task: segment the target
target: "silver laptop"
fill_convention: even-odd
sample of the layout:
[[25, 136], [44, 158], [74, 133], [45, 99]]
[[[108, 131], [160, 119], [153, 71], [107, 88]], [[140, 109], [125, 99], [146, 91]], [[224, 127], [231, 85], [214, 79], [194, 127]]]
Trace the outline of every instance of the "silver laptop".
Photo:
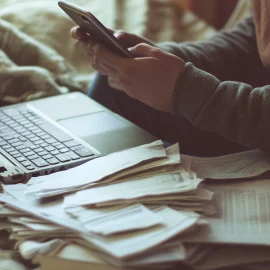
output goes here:
[[71, 93], [69, 94], [56, 96], [11, 106], [0, 107], [0, 180], [4, 183], [9, 184], [16, 183], [28, 180], [33, 176], [45, 175], [70, 168], [83, 163], [91, 159], [104, 155], [154, 141], [157, 138], [118, 115], [110, 111], [85, 95], [78, 93]]

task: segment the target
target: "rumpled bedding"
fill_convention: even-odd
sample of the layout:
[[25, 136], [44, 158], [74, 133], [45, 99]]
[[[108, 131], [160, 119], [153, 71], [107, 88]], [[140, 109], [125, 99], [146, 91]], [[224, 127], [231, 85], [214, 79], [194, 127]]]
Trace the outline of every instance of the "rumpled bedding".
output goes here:
[[[73, 91], [80, 91], [85, 92], [92, 78], [93, 72], [87, 63], [84, 55], [76, 50], [74, 46], [74, 40], [70, 39], [69, 31], [74, 24], [62, 10], [57, 6], [57, 0], [0, 0], [0, 105], [11, 104]], [[178, 41], [204, 39], [213, 34], [215, 30], [191, 14], [165, 0], [74, 0], [71, 2], [88, 9], [93, 13], [108, 27], [115, 29], [121, 29], [144, 36], [156, 42], [171, 40]]]

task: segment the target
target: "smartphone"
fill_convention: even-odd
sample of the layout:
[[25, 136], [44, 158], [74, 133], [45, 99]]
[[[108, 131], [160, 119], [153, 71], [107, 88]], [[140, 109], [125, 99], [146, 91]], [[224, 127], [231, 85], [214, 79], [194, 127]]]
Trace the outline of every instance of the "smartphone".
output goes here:
[[59, 1], [58, 4], [61, 9], [78, 25], [82, 28], [99, 42], [105, 46], [112, 51], [116, 53], [120, 56], [129, 58], [133, 58], [132, 54], [128, 50], [101, 22], [92, 14], [88, 11], [74, 5], [66, 1]]

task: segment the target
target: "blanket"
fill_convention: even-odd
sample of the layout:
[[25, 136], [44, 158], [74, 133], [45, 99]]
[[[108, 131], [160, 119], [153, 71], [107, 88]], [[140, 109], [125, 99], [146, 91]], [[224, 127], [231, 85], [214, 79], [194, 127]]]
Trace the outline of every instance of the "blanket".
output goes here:
[[[85, 56], [74, 48], [74, 40], [70, 39], [69, 30], [75, 25], [64, 12], [57, 6], [57, 0], [0, 0], [0, 105], [16, 103], [73, 91], [80, 91], [85, 92], [92, 78], [93, 72], [85, 60]], [[201, 21], [191, 13], [183, 10], [180, 6], [172, 4], [169, 0], [138, 0], [134, 1], [124, 0], [73, 0], [72, 2], [89, 10], [108, 27], [115, 29], [120, 29], [144, 36], [156, 42], [171, 40], [178, 42], [189, 40], [205, 39], [212, 35], [215, 31], [212, 27]]]

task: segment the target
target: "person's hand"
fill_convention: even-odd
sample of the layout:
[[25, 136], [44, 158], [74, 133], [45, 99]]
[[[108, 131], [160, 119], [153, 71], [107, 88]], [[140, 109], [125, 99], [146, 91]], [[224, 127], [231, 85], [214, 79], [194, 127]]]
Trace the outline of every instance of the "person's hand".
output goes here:
[[[148, 44], [142, 43], [136, 45], [129, 49], [134, 56], [134, 58], [124, 58], [117, 55], [109, 50], [101, 44], [97, 44], [93, 39], [84, 32], [77, 28], [75, 37], [79, 39], [78, 45], [86, 53], [91, 55], [90, 59], [90, 63], [93, 68], [103, 74], [107, 75], [109, 84], [113, 88], [123, 91], [130, 96], [158, 110], [168, 112], [170, 109], [173, 94], [176, 82], [180, 74], [183, 70], [185, 64], [183, 60], [173, 55]], [[84, 40], [91, 40], [88, 43]]]
[[123, 91], [130, 96], [158, 110], [168, 112], [170, 110], [173, 94], [177, 80], [185, 65], [184, 61], [176, 56], [144, 43], [135, 46], [130, 49], [135, 58], [123, 58], [113, 53], [100, 44], [95, 45], [93, 51], [96, 58], [107, 67], [110, 67], [107, 69], [109, 76], [108, 81], [110, 86], [116, 89]]
[[[94, 69], [103, 75], [108, 75], [108, 72], [106, 68], [106, 65], [102, 64], [99, 63], [98, 59], [95, 58], [93, 54], [92, 49], [97, 42], [94, 38], [89, 35], [85, 30], [77, 26], [76, 26], [71, 29], [70, 33], [73, 38], [77, 40], [76, 45], [77, 49], [78, 48], [85, 53], [86, 53], [87, 59], [90, 64], [92, 67]], [[151, 46], [155, 46], [155, 44], [149, 40], [145, 38], [132, 34], [122, 31], [121, 30], [115, 31], [111, 29], [107, 29], [122, 43], [125, 44], [127, 48], [129, 48], [141, 43], [145, 43], [151, 45]]]

